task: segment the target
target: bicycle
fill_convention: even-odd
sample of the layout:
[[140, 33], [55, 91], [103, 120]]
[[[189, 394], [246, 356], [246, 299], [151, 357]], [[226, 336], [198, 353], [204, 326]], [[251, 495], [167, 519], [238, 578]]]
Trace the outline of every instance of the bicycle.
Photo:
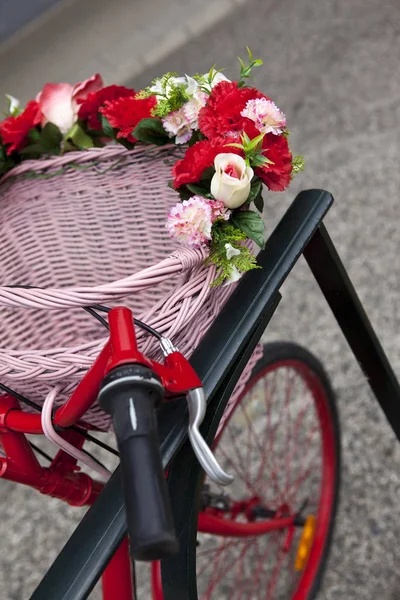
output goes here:
[[[86, 599], [102, 574], [105, 598], [131, 599], [134, 592], [126, 539], [125, 505], [133, 558], [157, 560], [152, 567], [153, 597], [159, 600], [220, 597], [261, 592], [277, 598], [310, 599], [317, 593], [328, 554], [338, 497], [340, 464], [339, 427], [332, 389], [320, 363], [305, 350], [285, 343], [259, 348], [258, 341], [280, 301], [279, 288], [303, 252], [360, 363], [393, 427], [398, 429], [398, 410], [392, 399], [399, 397], [397, 382], [322, 223], [333, 199], [327, 192], [313, 190], [299, 194], [257, 258], [262, 269], [246, 274], [228, 298], [188, 361], [147, 323], [138, 323], [160, 340], [166, 357], [163, 365], [137, 351], [132, 315], [128, 308], [113, 308], [109, 315], [111, 343], [107, 343], [68, 401], [52, 412], [55, 393], [50, 393], [40, 416], [20, 410], [18, 401], [29, 402], [21, 393], [1, 384], [9, 395], [1, 397], [1, 441], [10, 459], [2, 458], [2, 474], [19, 481], [22, 477], [15, 460], [26, 459], [22, 482], [50, 493], [76, 504], [92, 504], [88, 512], [32, 596], [32, 600]], [[232, 460], [224, 448], [224, 435], [232, 447], [244, 438], [239, 426], [252, 432], [252, 451], [261, 449], [258, 433], [253, 430], [261, 407], [252, 394], [264, 382], [282, 372], [291, 374], [280, 409], [291, 406], [288, 390], [293, 390], [294, 375], [299, 376], [316, 405], [316, 425], [322, 432], [322, 500], [318, 511], [308, 512], [313, 500], [308, 493], [294, 502], [266, 502], [262, 488], [255, 488], [251, 476], [262, 474], [259, 465]], [[84, 473], [75, 473], [76, 460], [61, 449], [56, 459], [57, 470], [38, 471], [24, 434], [49, 428], [67, 445], [81, 450], [85, 438], [92, 439], [86, 417], [101, 384], [100, 405], [113, 416], [122, 463], [104, 487]], [[298, 580], [289, 596], [282, 596], [274, 568], [267, 584], [261, 580], [261, 573], [246, 578], [242, 559], [253, 542], [246, 544], [235, 558], [240, 580], [219, 585], [222, 553], [235, 547], [224, 541], [215, 553], [204, 534], [232, 537], [256, 539], [278, 538], [282, 550], [274, 566], [294, 552]], [[205, 481], [199, 460], [214, 481], [230, 483], [228, 469], [236, 469], [236, 487], [241, 479], [252, 495], [229, 496]], [[2, 288], [3, 299], [26, 298], [26, 288]], [[28, 301], [46, 302], [53, 293], [31, 288]], [[218, 555], [212, 565], [210, 578], [204, 578], [203, 555]], [[276, 473], [272, 467], [268, 491], [283, 495]], [[204, 416], [200, 434], [220, 458], [221, 465], [212, 459], [196, 428]], [[188, 406], [181, 395], [188, 390], [197, 391]], [[268, 554], [255, 552], [258, 566], [264, 565]], [[164, 389], [169, 391], [171, 402], [160, 402]], [[272, 411], [266, 403], [266, 421], [271, 427]], [[86, 292], [73, 292], [65, 303], [79, 305], [73, 295]], [[85, 303], [93, 315], [103, 308]], [[302, 407], [296, 416], [302, 420], [307, 411]], [[207, 412], [203, 415], [203, 399], [207, 397]], [[283, 442], [285, 449], [290, 449], [289, 436]], [[263, 468], [270, 457], [263, 452]], [[154, 427], [157, 413], [158, 439]], [[141, 470], [145, 460], [151, 467]], [[299, 531], [304, 534], [294, 543]], [[237, 388], [242, 372], [246, 374]]]

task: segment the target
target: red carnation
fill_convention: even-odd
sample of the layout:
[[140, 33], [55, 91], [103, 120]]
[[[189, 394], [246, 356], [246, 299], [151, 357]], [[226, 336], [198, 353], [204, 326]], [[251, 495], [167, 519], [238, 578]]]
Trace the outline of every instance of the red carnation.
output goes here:
[[151, 96], [147, 98], [136, 98], [132, 96], [128, 97], [123, 97], [117, 100], [105, 102], [105, 105], [98, 110], [103, 114], [108, 120], [113, 128], [119, 129], [117, 134], [117, 138], [125, 138], [130, 142], [138, 141], [132, 136], [132, 132], [136, 126], [142, 119], [151, 117], [151, 110], [156, 105], [157, 101], [155, 96]]
[[78, 100], [78, 104], [81, 104], [78, 113], [79, 119], [86, 120], [89, 128], [95, 130], [101, 130], [102, 126], [98, 117], [99, 109], [107, 102], [111, 102], [123, 97], [131, 97], [135, 95], [135, 90], [123, 86], [111, 85], [98, 90], [99, 91], [89, 93], [86, 99]]
[[184, 184], [198, 182], [204, 170], [213, 166], [215, 157], [221, 153], [234, 153], [244, 157], [243, 151], [235, 147], [227, 146], [232, 140], [228, 138], [222, 140], [217, 138], [212, 140], [202, 140], [187, 149], [184, 158], [176, 162], [173, 167], [172, 174], [174, 178], [173, 186], [177, 189]]
[[8, 145], [7, 152], [8, 156], [14, 151], [21, 150], [24, 146], [27, 137], [30, 130], [38, 124], [40, 123], [42, 117], [39, 105], [36, 101], [33, 100], [28, 102], [24, 111], [18, 116], [14, 117], [12, 116], [8, 117], [0, 123], [0, 132], [4, 145]]
[[201, 132], [208, 138], [232, 136], [238, 137], [246, 127], [247, 124], [255, 125], [247, 118], [240, 116], [249, 99], [264, 98], [268, 98], [256, 89], [247, 87], [239, 88], [236, 82], [222, 81], [214, 87], [207, 102], [206, 106], [201, 109], [199, 115], [199, 127]]
[[291, 181], [292, 163], [292, 155], [289, 149], [287, 138], [282, 135], [276, 135], [269, 133], [264, 136], [263, 143], [263, 154], [274, 164], [268, 164], [261, 168], [256, 168], [255, 172], [271, 191], [281, 191], [285, 190]]

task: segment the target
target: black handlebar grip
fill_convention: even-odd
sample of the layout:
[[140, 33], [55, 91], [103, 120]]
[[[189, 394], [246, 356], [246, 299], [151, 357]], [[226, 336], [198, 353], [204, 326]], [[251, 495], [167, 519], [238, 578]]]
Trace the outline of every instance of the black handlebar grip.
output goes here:
[[133, 560], [146, 561], [160, 560], [178, 552], [178, 542], [175, 534], [169, 498], [160, 453], [155, 408], [163, 399], [164, 391], [161, 383], [151, 370], [145, 366], [129, 364], [117, 367], [108, 374], [103, 381], [98, 400], [102, 409], [112, 416], [113, 423], [119, 449], [131, 555]]

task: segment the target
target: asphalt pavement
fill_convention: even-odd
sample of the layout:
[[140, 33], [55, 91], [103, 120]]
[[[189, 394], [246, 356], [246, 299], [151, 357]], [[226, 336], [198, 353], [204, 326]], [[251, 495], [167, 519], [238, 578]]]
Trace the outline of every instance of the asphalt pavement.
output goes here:
[[[246, 44], [266, 62], [257, 74], [256, 85], [271, 96], [287, 115], [293, 150], [306, 156], [306, 170], [296, 178], [288, 193], [266, 196], [268, 227], [272, 228], [298, 191], [305, 188], [324, 188], [332, 192], [336, 201], [325, 222], [396, 372], [400, 378], [400, 233], [398, 223], [400, 188], [400, 6], [397, 0], [274, 0], [250, 0], [198, 36], [131, 81], [138, 89], [155, 76], [171, 70], [187, 73], [204, 72], [215, 63], [226, 68], [227, 77], [234, 77], [237, 66], [236, 55], [243, 55]], [[332, 550], [320, 600], [399, 600], [400, 596], [400, 448], [306, 266], [302, 259], [283, 288], [283, 300], [265, 336], [265, 340], [290, 339], [307, 346], [324, 362], [337, 390], [343, 437], [343, 486]], [[26, 599], [83, 513], [28, 490], [1, 483], [0, 490], [1, 506], [0, 597], [9, 600]]]

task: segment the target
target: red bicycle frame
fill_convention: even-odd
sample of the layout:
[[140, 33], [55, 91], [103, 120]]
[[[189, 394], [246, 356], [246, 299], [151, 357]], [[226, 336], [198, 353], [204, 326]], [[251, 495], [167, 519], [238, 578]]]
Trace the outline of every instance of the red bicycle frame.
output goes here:
[[[103, 484], [80, 472], [76, 459], [60, 450], [48, 468], [41, 466], [24, 434], [43, 434], [40, 414], [29, 414], [20, 409], [19, 401], [13, 396], [5, 395], [0, 397], [0, 442], [7, 457], [0, 457], [0, 477], [30, 486], [47, 495], [61, 499], [72, 505], [80, 506], [92, 504], [102, 489]], [[79, 449], [83, 446], [84, 437], [77, 432], [67, 428], [78, 422], [85, 428], [83, 417], [96, 400], [101, 383], [106, 374], [117, 365], [135, 362], [148, 365], [160, 378], [168, 396], [173, 399], [177, 395], [181, 395], [189, 389], [200, 387], [201, 382], [191, 366], [179, 352], [173, 351], [165, 359], [163, 364], [150, 360], [137, 349], [132, 313], [128, 308], [120, 307], [109, 312], [110, 338], [69, 399], [56, 411], [53, 419], [54, 425], [67, 430], [59, 434]], [[133, 586], [128, 545], [125, 539], [111, 560], [102, 577], [104, 600], [133, 600]], [[249, 535], [247, 524], [226, 520], [220, 515], [203, 512], [199, 514], [199, 530], [210, 534], [235, 537]], [[293, 517], [260, 523], [255, 532], [254, 524], [250, 525], [252, 535], [261, 535], [270, 531], [293, 526]], [[162, 600], [158, 566], [154, 563], [152, 572], [153, 588], [153, 598]]]

